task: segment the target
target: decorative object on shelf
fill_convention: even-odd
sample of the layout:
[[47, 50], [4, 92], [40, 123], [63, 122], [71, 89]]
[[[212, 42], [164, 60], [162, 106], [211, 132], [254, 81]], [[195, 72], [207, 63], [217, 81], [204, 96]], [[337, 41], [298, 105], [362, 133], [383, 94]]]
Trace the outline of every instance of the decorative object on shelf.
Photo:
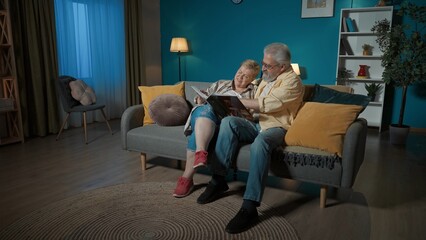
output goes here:
[[379, 0], [377, 4], [376, 3], [376, 7], [379, 7], [386, 6], [386, 2], [383, 0]]
[[185, 38], [179, 37], [175, 37], [173, 38], [172, 39], [170, 48], [170, 52], [177, 52], [179, 64], [179, 83], [181, 80], [181, 62], [180, 57], [182, 52], [189, 52], [189, 48], [188, 46], [187, 39]]
[[367, 69], [368, 66], [366, 65], [359, 65], [360, 68], [359, 69], [357, 76], [357, 78], [364, 79], [368, 78]]
[[372, 55], [372, 49], [375, 48], [371, 45], [367, 44], [363, 44], [362, 46], [363, 50], [363, 55], [365, 56]]
[[365, 88], [367, 92], [367, 96], [371, 97], [370, 98], [370, 101], [373, 102], [375, 101], [377, 92], [380, 90], [381, 86], [380, 84], [376, 83], [370, 83], [372, 84], [365, 83]]
[[[402, 17], [408, 17], [411, 24], [398, 24], [390, 28], [390, 22], [386, 19], [380, 21], [376, 21], [371, 30], [378, 34], [377, 42], [380, 49], [383, 53], [381, 60], [381, 65], [385, 68], [382, 76], [385, 83], [402, 88], [401, 105], [397, 124], [391, 124], [390, 129], [390, 140], [392, 144], [405, 144], [408, 134], [410, 126], [404, 125], [404, 114], [408, 87], [415, 83], [426, 83], [426, 42], [426, 34], [420, 32], [425, 29], [426, 19], [424, 16], [424, 6], [419, 6], [405, 1], [401, 4], [401, 8], [396, 14]], [[399, 130], [394, 136], [394, 128], [401, 128], [406, 130], [407, 135], [402, 135]]]
[[334, 0], [319, 0], [315, 1], [311, 0], [302, 0], [301, 14], [301, 18], [305, 18], [326, 17], [333, 17], [334, 9]]
[[349, 78], [353, 77], [353, 75], [352, 71], [345, 68], [340, 68], [338, 71], [337, 81], [339, 85], [345, 85], [345, 83]]

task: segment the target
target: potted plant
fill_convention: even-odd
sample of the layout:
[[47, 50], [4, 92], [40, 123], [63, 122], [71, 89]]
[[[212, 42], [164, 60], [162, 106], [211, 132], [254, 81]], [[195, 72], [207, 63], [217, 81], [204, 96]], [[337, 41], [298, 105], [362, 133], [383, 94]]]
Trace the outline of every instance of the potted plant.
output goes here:
[[352, 77], [353, 77], [353, 74], [351, 70], [344, 68], [339, 68], [338, 71], [337, 81], [339, 85], [345, 85], [347, 80]]
[[363, 55], [372, 55], [372, 49], [375, 48], [371, 45], [367, 44], [363, 44], [362, 46], [363, 50]]
[[370, 98], [370, 101], [374, 102], [376, 97], [377, 92], [380, 90], [381, 86], [380, 84], [376, 83], [370, 83], [372, 84], [365, 83], [365, 88], [367, 92], [367, 96], [371, 97]]
[[409, 126], [404, 125], [404, 114], [408, 87], [413, 84], [417, 83], [426, 82], [426, 46], [425, 42], [426, 38], [425, 29], [424, 29], [426, 20], [425, 13], [425, 7], [406, 2], [401, 3], [401, 7], [397, 14], [398, 16], [405, 17], [409, 17], [411, 25], [403, 24], [399, 24], [390, 28], [390, 22], [386, 19], [381, 21], [377, 21], [371, 30], [379, 35], [376, 40], [380, 49], [383, 53], [381, 60], [381, 65], [385, 68], [382, 75], [384, 83], [402, 88], [401, 106], [399, 113], [399, 119], [397, 124], [391, 124], [390, 129], [390, 139], [392, 144], [405, 144], [409, 130]]

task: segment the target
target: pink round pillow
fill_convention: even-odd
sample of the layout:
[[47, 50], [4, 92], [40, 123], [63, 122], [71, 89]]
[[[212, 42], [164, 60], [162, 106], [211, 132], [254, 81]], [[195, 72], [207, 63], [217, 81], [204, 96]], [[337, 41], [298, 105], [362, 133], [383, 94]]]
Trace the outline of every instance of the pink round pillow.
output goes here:
[[74, 99], [78, 101], [83, 105], [90, 105], [94, 103], [96, 103], [96, 96], [94, 90], [85, 83], [84, 81], [80, 80], [70, 81], [69, 85], [71, 89], [71, 94]]

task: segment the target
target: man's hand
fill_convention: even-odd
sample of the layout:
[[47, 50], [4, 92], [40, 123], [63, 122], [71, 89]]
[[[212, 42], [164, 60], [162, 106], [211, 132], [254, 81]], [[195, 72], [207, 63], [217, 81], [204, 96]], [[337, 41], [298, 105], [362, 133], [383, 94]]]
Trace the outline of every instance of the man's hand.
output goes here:
[[256, 112], [260, 111], [259, 110], [259, 104], [257, 99], [240, 99], [240, 100], [246, 108], [251, 109], [252, 109]]

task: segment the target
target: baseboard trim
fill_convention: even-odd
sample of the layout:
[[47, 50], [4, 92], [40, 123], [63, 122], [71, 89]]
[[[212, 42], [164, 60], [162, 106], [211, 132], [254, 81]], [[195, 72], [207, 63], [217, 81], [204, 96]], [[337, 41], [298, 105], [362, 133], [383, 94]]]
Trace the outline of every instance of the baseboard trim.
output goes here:
[[418, 133], [422, 133], [426, 134], [426, 128], [410, 128], [410, 132]]

